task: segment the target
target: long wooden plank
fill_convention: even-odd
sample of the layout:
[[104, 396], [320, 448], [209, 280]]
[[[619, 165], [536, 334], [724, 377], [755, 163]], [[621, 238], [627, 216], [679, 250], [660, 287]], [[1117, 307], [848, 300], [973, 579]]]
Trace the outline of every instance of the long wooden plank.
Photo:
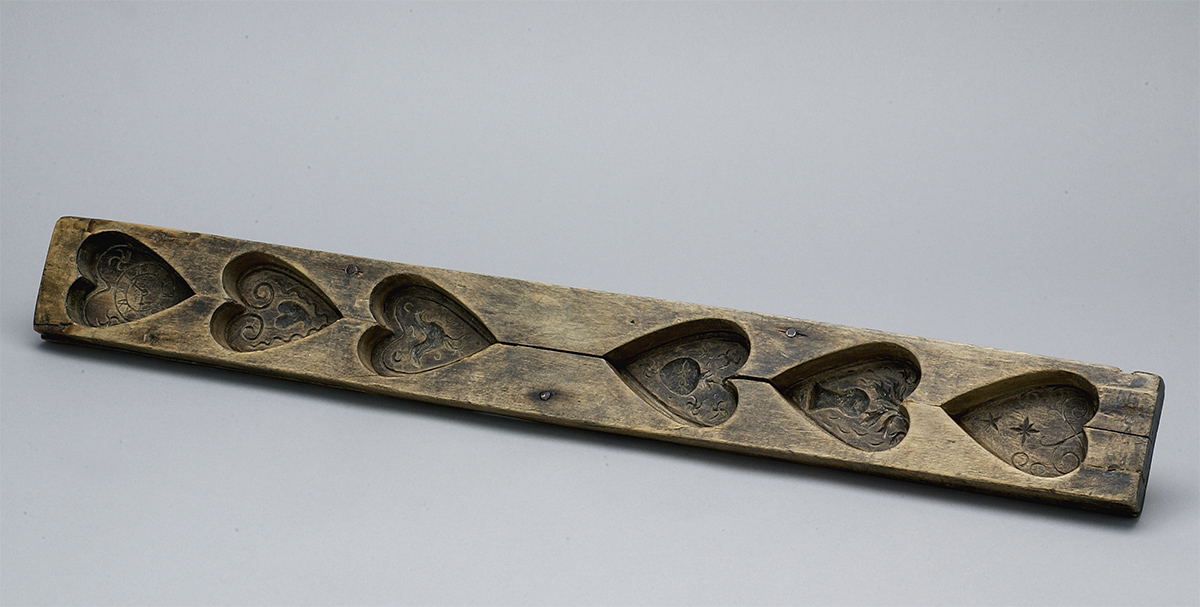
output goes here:
[[1132, 516], [1140, 514], [1163, 394], [1159, 376], [1104, 366], [810, 321], [395, 263], [113, 221], [63, 217], [54, 228], [36, 308], [35, 328], [43, 337], [579, 427], [622, 433]]

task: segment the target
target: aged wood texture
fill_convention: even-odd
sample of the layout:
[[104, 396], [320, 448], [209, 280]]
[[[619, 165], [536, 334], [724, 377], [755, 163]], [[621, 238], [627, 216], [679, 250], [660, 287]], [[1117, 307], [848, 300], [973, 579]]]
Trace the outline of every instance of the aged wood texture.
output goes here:
[[120, 222], [63, 217], [53, 232], [35, 312], [35, 328], [44, 337], [572, 426], [622, 433], [1133, 516], [1140, 514], [1163, 393], [1163, 381], [1156, 375], [1033, 355], [774, 316], [386, 262]]

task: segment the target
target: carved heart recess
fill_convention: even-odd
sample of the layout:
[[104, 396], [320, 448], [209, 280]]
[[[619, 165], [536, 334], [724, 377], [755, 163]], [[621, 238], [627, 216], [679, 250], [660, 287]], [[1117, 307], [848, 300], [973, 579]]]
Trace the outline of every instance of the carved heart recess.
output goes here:
[[1083, 427], [1097, 412], [1097, 400], [1082, 389], [1068, 385], [1053, 385], [1033, 388], [1001, 396], [970, 407], [954, 416], [955, 421], [977, 442], [1000, 459], [1025, 473], [1041, 477], [1057, 477], [1077, 469], [1086, 455], [1087, 443]]
[[370, 363], [377, 373], [389, 376], [418, 373], [453, 364], [487, 348], [496, 340], [476, 317], [447, 295], [435, 288], [414, 284], [399, 284], [393, 288], [377, 289], [380, 305], [373, 306], [378, 320], [391, 331], [380, 335], [367, 334]]
[[787, 387], [781, 390], [802, 412], [828, 433], [848, 445], [865, 451], [883, 451], [897, 446], [908, 433], [910, 422], [902, 403], [916, 388], [920, 374], [910, 355], [897, 346], [886, 344], [869, 344], [853, 350], [831, 354], [784, 374], [801, 379], [786, 382]]
[[748, 358], [749, 349], [745, 339], [736, 333], [725, 331], [717, 331], [691, 335], [654, 347], [632, 357], [618, 367], [619, 373], [626, 382], [647, 401], [670, 417], [693, 425], [710, 427], [725, 423], [737, 409], [737, 389], [726, 380], [739, 370]]
[[81, 245], [77, 255], [77, 264], [81, 277], [68, 289], [67, 308], [76, 321], [94, 327], [105, 327], [134, 321], [158, 313], [191, 297], [194, 293], [180, 275], [164, 260], [148, 248], [125, 234], [114, 232], [105, 232], [90, 236]]
[[337, 309], [317, 288], [281, 262], [263, 255], [251, 254], [230, 263], [226, 270], [226, 289], [236, 301], [225, 304], [213, 317], [213, 333], [230, 349], [241, 352], [261, 350], [278, 346], [314, 334], [342, 317]]

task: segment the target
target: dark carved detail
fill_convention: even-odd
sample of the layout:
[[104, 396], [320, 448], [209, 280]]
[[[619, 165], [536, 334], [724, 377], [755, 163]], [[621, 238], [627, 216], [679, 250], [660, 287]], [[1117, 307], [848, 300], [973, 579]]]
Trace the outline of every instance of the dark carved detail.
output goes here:
[[1096, 400], [1079, 388], [1064, 385], [1034, 388], [994, 399], [972, 407], [955, 416], [956, 422], [976, 441], [1000, 459], [1025, 473], [1042, 477], [1057, 477], [1077, 469], [1086, 455], [1087, 441], [1082, 428], [1097, 412]]
[[390, 375], [417, 373], [448, 365], [470, 356], [484, 349], [495, 341], [472, 315], [445, 295], [432, 288], [413, 285], [395, 289], [384, 300], [381, 320], [393, 333], [376, 343], [371, 351], [371, 365], [379, 374]]
[[68, 305], [82, 323], [95, 327], [106, 327], [141, 319], [169, 308], [192, 296], [194, 292], [171, 266], [145, 246], [122, 234], [109, 232], [91, 236], [81, 246], [76, 262], [83, 278], [74, 285], [68, 295]]
[[737, 396], [735, 388], [726, 381], [747, 361], [749, 351], [740, 337], [732, 333], [716, 332], [688, 337], [657, 347], [635, 357], [621, 369], [622, 375], [646, 399], [672, 417], [698, 426], [716, 426], [728, 420], [737, 408]]
[[248, 269], [237, 278], [234, 296], [242, 305], [239, 313], [230, 318], [223, 331], [225, 343], [231, 349], [242, 352], [266, 349], [309, 336], [325, 328], [342, 317], [334, 305], [314, 287], [285, 269], [275, 265], [259, 265]]
[[848, 365], [818, 375], [801, 382], [788, 392], [788, 397], [811, 419], [836, 438], [853, 447], [869, 451], [882, 451], [892, 448], [903, 440], [909, 430], [909, 419], [901, 404], [917, 385], [918, 373], [910, 364], [899, 360], [887, 359]]

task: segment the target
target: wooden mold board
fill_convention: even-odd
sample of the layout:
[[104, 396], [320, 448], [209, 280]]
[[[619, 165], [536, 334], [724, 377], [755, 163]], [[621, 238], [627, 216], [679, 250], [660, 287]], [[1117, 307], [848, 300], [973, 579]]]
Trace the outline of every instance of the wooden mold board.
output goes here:
[[64, 217], [54, 227], [36, 307], [34, 327], [46, 339], [101, 347], [570, 426], [607, 431], [1131, 516], [1141, 511], [1163, 395], [1163, 381], [1156, 375], [1085, 363], [783, 317], [374, 260], [115, 221]]

